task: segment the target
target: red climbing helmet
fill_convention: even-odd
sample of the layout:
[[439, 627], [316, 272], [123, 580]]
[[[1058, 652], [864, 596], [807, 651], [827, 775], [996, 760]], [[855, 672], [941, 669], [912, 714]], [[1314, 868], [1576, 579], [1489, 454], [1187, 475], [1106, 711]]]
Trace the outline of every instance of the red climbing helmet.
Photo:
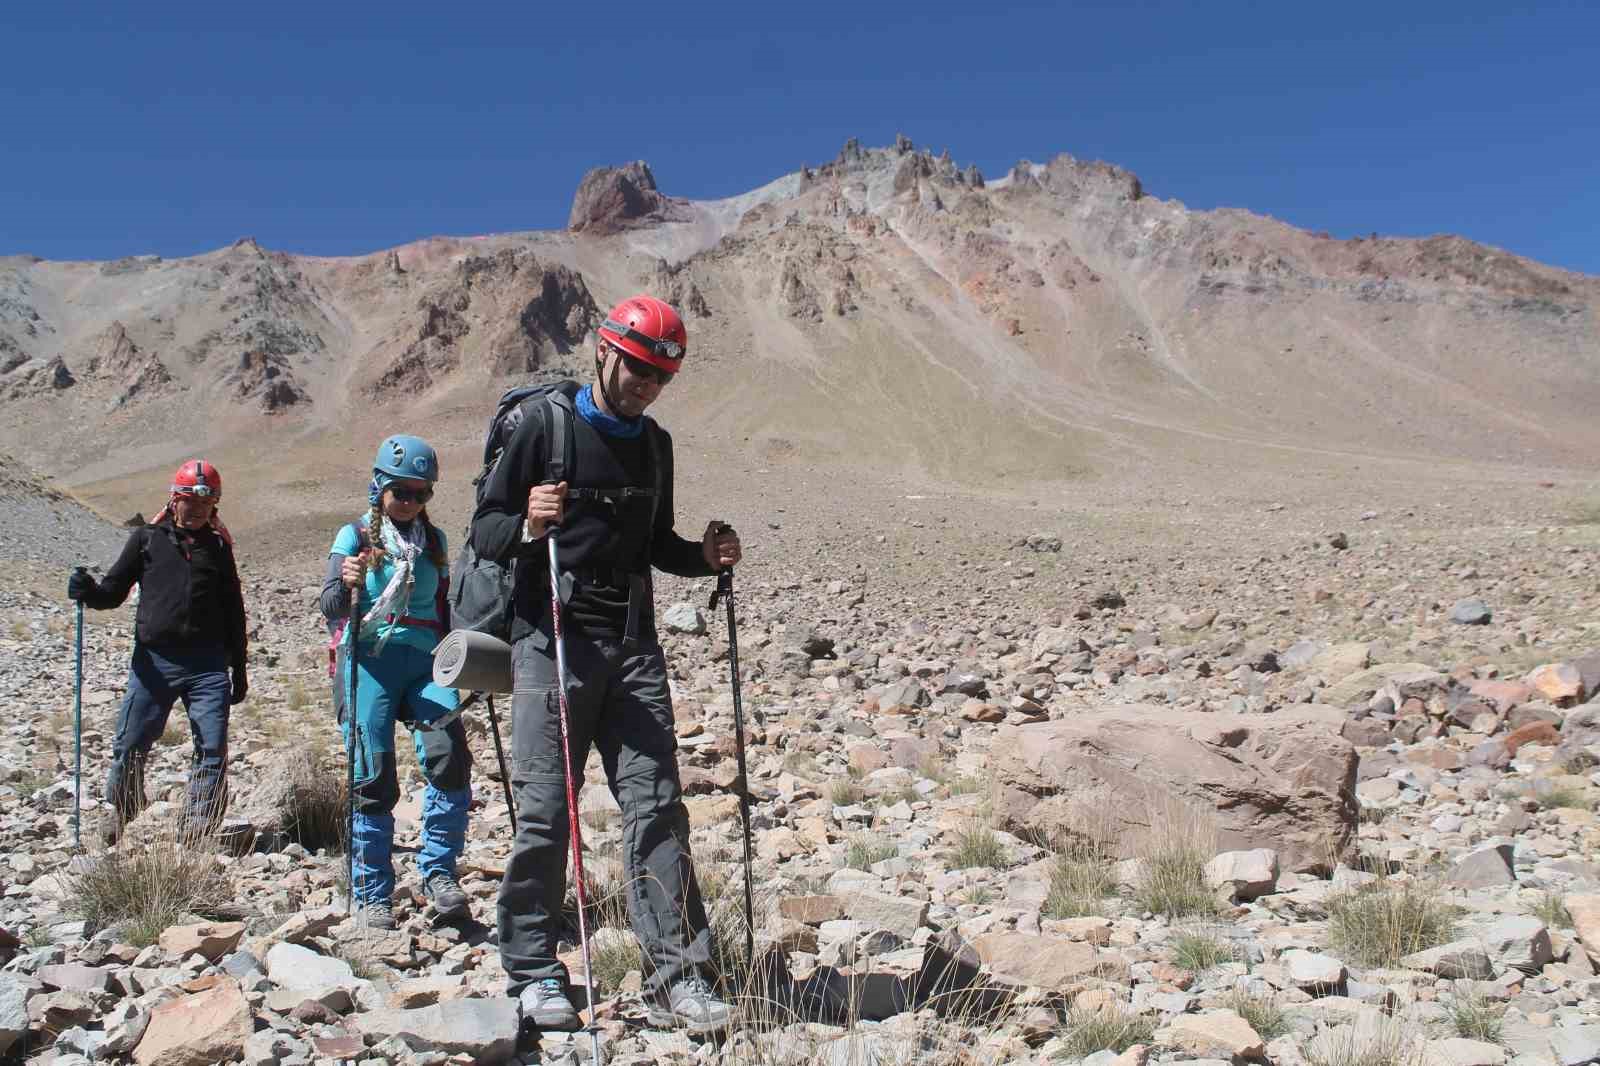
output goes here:
[[598, 330], [599, 336], [631, 356], [675, 374], [680, 368], [687, 347], [687, 333], [682, 320], [676, 311], [662, 300], [641, 293], [619, 303], [611, 310]]
[[185, 495], [209, 498], [213, 500], [220, 499], [222, 491], [222, 480], [218, 471], [212, 464], [204, 460], [190, 460], [183, 463], [172, 477], [171, 492], [175, 495]]

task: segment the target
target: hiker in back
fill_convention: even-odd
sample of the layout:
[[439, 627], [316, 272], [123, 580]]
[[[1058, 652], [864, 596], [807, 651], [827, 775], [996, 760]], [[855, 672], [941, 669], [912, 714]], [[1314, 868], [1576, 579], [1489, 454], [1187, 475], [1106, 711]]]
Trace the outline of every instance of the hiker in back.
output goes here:
[[245, 612], [231, 537], [217, 514], [223, 484], [218, 470], [204, 459], [184, 462], [171, 479], [168, 503], [151, 523], [136, 528], [104, 578], [98, 582], [80, 567], [68, 579], [68, 596], [90, 608], [106, 610], [121, 606], [135, 584], [140, 586], [133, 653], [126, 691], [120, 710], [105, 796], [110, 808], [101, 823], [101, 838], [108, 847], [120, 840], [125, 824], [145, 806], [145, 764], [149, 751], [164, 730], [174, 703], [182, 699], [189, 718], [194, 755], [187, 798], [181, 817], [181, 833], [192, 838], [206, 834], [218, 825], [227, 805], [226, 763], [230, 706], [244, 701], [247, 692]]
[[[394, 928], [393, 810], [400, 798], [393, 736], [397, 720], [411, 728], [417, 759], [426, 780], [418, 866], [424, 894], [441, 918], [465, 917], [469, 904], [457, 881], [456, 863], [464, 845], [470, 801], [470, 755], [454, 692], [431, 681], [432, 650], [449, 628], [447, 547], [444, 533], [430, 522], [426, 507], [440, 472], [434, 449], [418, 437], [397, 434], [382, 441], [372, 469], [367, 512], [341, 528], [332, 545], [320, 599], [336, 647], [336, 704], [353, 765], [352, 865], [353, 896], [371, 927]], [[358, 706], [350, 714], [350, 646], [346, 638], [353, 592], [358, 599], [360, 641], [355, 651]]]
[[[632, 925], [649, 961], [645, 992], [650, 1024], [711, 1032], [728, 1026], [732, 1008], [712, 991], [712, 937], [690, 857], [688, 816], [681, 795], [667, 669], [655, 629], [651, 567], [682, 576], [708, 576], [740, 560], [738, 535], [717, 521], [696, 541], [674, 532], [672, 447], [669, 435], [644, 414], [682, 365], [687, 338], [683, 322], [669, 305], [645, 295], [618, 303], [597, 331], [592, 384], [568, 383], [522, 418], [485, 485], [471, 528], [471, 545], [481, 557], [506, 563], [514, 560], [510, 626], [515, 684], [512, 739], [518, 829], [498, 899], [499, 943], [510, 994], [518, 998], [523, 1018], [542, 1029], [576, 1029], [580, 1023], [568, 994], [569, 974], [556, 955], [568, 854], [569, 816], [565, 794], [546, 534], [558, 528], [573, 773], [580, 784], [590, 744], [598, 748], [610, 788], [622, 809], [627, 900]], [[555, 415], [557, 402], [577, 417]]]

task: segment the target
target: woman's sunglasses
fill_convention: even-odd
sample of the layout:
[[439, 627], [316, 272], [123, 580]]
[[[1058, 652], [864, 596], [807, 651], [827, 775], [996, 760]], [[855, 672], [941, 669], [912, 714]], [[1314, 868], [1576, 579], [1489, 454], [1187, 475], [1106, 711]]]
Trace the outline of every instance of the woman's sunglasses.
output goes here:
[[392, 484], [388, 489], [395, 501], [403, 503], [411, 503], [424, 504], [431, 500], [434, 494], [432, 487], [424, 487], [420, 489], [413, 489], [405, 488]]

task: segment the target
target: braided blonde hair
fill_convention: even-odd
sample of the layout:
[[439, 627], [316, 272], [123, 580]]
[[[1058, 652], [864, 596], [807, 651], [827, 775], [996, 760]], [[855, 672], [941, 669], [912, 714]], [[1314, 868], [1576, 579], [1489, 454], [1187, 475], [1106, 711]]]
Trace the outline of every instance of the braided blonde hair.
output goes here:
[[382, 545], [382, 530], [383, 514], [380, 495], [380, 501], [372, 505], [369, 512], [367, 532], [368, 548], [371, 554], [369, 565], [375, 567], [381, 564], [386, 556], [386, 552]]

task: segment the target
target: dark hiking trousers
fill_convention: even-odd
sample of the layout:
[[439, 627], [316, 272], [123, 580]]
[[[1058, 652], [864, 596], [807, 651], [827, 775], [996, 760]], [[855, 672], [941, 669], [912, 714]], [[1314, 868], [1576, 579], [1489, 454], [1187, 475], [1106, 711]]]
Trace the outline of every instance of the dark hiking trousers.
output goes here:
[[126, 692], [120, 711], [106, 791], [107, 800], [126, 820], [135, 816], [144, 805], [144, 762], [150, 749], [163, 733], [173, 704], [181, 699], [187, 710], [193, 747], [193, 761], [184, 820], [189, 829], [206, 829], [218, 823], [226, 806], [225, 770], [231, 689], [226, 651], [221, 647], [190, 649], [157, 648], [135, 644]]
[[[710, 964], [712, 953], [710, 932], [690, 856], [688, 815], [683, 803], [675, 754], [676, 740], [664, 658], [660, 645], [624, 646], [621, 641], [593, 641], [580, 635], [566, 638], [573, 773], [579, 788], [591, 742], [599, 750], [607, 779], [622, 812], [626, 897], [631, 924], [651, 965], [645, 992], [657, 993]], [[569, 856], [569, 840], [553, 647], [533, 635], [514, 645], [513, 780], [517, 805], [517, 832], [498, 898], [498, 929], [502, 960], [512, 997], [533, 981], [554, 978], [567, 982], [568, 974], [556, 957]]]

